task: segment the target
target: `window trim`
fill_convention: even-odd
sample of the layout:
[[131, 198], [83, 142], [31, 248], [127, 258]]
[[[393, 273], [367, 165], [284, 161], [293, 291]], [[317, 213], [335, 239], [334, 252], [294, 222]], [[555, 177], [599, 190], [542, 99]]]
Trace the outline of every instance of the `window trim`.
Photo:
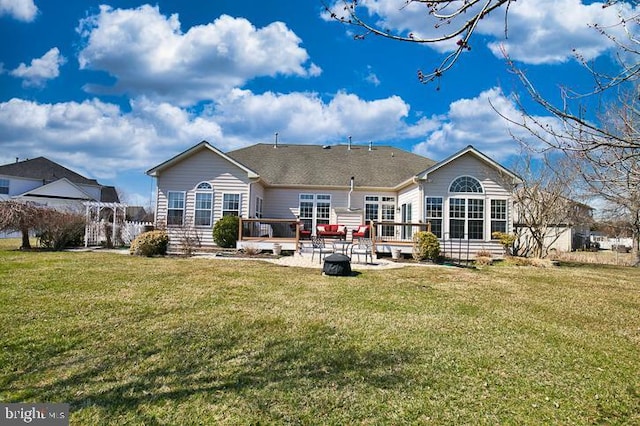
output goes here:
[[[10, 192], [10, 179], [2, 178], [0, 178], [0, 195], [8, 195]], [[2, 185], [3, 181], [6, 182], [6, 185]], [[6, 192], [5, 192], [1, 189], [6, 188]]]
[[[315, 234], [316, 225], [329, 224], [331, 220], [332, 199], [332, 195], [328, 193], [310, 193], [307, 192], [298, 194], [298, 218], [301, 222], [306, 223], [311, 222], [310, 229]], [[328, 204], [327, 217], [319, 217], [318, 212], [318, 204]], [[311, 204], [311, 216], [303, 216], [301, 205], [303, 202]], [[305, 223], [305, 230], [307, 225]]]
[[[444, 197], [440, 196], [433, 196], [425, 195], [425, 212], [424, 210], [425, 218], [425, 223], [431, 223], [431, 232], [439, 238], [442, 238], [443, 232], [444, 219], [445, 211], [445, 202]], [[429, 215], [430, 208], [428, 207], [432, 204], [428, 202], [429, 199], [435, 200], [439, 200], [440, 210], [440, 216]], [[439, 221], [439, 232], [434, 232], [434, 226], [433, 228], [434, 221]]]
[[[363, 196], [365, 221], [366, 223], [372, 221], [382, 223], [384, 222], [395, 223], [396, 219], [398, 197], [394, 195], [370, 194]], [[396, 230], [394, 226], [390, 225], [382, 225], [380, 231], [380, 236], [387, 237], [395, 237]], [[369, 218], [367, 206], [376, 206], [376, 219]]]
[[[241, 216], [242, 208], [242, 195], [241, 193], [233, 192], [227, 192], [222, 194], [222, 217], [229, 215], [234, 215], [232, 214], [225, 214], [225, 212], [232, 213], [236, 213], [236, 216], [239, 217]], [[227, 209], [225, 207], [225, 197], [228, 196], [232, 196], [230, 195], [237, 196], [238, 198], [238, 203], [237, 210]]]
[[[207, 228], [213, 226], [213, 212], [215, 203], [213, 186], [208, 182], [204, 181], [196, 185], [194, 193], [194, 214], [193, 218], [194, 226], [199, 227], [203, 227]], [[210, 206], [208, 209], [198, 208], [198, 195], [210, 194]], [[208, 224], [198, 224], [198, 211], [209, 211], [208, 220]]]
[[[173, 226], [184, 226], [185, 217], [186, 199], [186, 191], [181, 191], [167, 190], [167, 206], [166, 223], [168, 227]], [[172, 208], [170, 204], [171, 200], [171, 194], [181, 194], [182, 204], [182, 208]], [[168, 213], [172, 210], [181, 211], [181, 219], [180, 223], [169, 223], [170, 214]]]
[[[489, 217], [490, 225], [489, 223], [491, 237], [493, 240], [493, 232], [503, 232], [507, 233], [508, 231], [509, 205], [509, 201], [506, 199], [497, 198], [490, 200], [489, 213]], [[494, 217], [494, 212], [493, 203], [495, 202], [500, 202], [504, 203], [504, 218], [498, 218]], [[504, 223], [504, 231], [494, 231], [494, 222]]]
[[[475, 178], [474, 176], [468, 175], [462, 175], [453, 179], [450, 184], [447, 191], [451, 194], [486, 194], [484, 187], [479, 179]], [[453, 191], [453, 185], [462, 179], [471, 180], [476, 182], [479, 189], [479, 191], [466, 191], [468, 190], [460, 191]]]

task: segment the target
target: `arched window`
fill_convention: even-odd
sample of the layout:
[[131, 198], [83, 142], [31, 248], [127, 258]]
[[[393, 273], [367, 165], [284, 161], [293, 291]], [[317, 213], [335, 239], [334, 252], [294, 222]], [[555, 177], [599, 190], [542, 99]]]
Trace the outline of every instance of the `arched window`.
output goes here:
[[212, 190], [212, 187], [210, 183], [206, 182], [202, 182], [197, 185], [196, 190]]
[[469, 176], [463, 176], [454, 180], [450, 185], [449, 192], [456, 193], [483, 193], [483, 189], [480, 183], [477, 179]]
[[479, 181], [471, 176], [462, 176], [455, 179], [450, 185], [449, 192], [460, 194], [462, 193], [469, 194], [469, 196], [457, 196], [449, 198], [449, 234], [451, 238], [459, 239], [480, 240], [484, 239], [484, 199], [470, 194], [482, 194], [484, 191]]
[[196, 187], [194, 210], [194, 222], [195, 226], [211, 226], [212, 220], [213, 196], [213, 188], [211, 184], [207, 182], [201, 182]]

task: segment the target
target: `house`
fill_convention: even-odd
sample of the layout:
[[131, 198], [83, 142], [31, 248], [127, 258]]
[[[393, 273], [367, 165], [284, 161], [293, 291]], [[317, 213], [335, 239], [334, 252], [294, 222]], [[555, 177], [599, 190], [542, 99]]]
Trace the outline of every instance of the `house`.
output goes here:
[[388, 252], [398, 246], [406, 253], [411, 253], [411, 237], [416, 231], [429, 229], [439, 237], [443, 250], [474, 252], [485, 249], [499, 253], [503, 250], [491, 236], [494, 231], [509, 232], [513, 230], [511, 190], [519, 180], [516, 175], [470, 145], [440, 162], [390, 146], [326, 145], [258, 144], [225, 153], [204, 141], [146, 171], [157, 180], [155, 226], [166, 227], [174, 244], [186, 228], [198, 233], [198, 240], [204, 245], [213, 245], [212, 228], [215, 222], [225, 215], [236, 215], [242, 218], [241, 236], [238, 244], [271, 244], [276, 240], [298, 244], [301, 237], [301, 229], [314, 235], [323, 224], [342, 224], [352, 231], [362, 224], [373, 224], [372, 232], [378, 252]]
[[101, 185], [96, 180], [87, 178], [44, 157], [35, 158], [8, 164], [0, 165], [0, 200], [13, 199], [34, 202], [39, 204], [56, 208], [77, 209], [84, 211], [84, 202], [91, 201], [115, 203], [119, 202], [118, 195], [114, 187]]
[[518, 239], [513, 247], [516, 254], [527, 256], [531, 255], [544, 256], [553, 252], [569, 252], [590, 247], [590, 230], [593, 223], [593, 208], [583, 203], [568, 198], [556, 192], [524, 187], [516, 191], [514, 229]]

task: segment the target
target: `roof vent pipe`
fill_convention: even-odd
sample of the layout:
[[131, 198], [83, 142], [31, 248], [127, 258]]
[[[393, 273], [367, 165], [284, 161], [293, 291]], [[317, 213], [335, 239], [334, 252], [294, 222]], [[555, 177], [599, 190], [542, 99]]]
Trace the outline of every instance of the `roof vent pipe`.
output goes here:
[[350, 135], [348, 138], [348, 150], [351, 150], [352, 142], [352, 138]]
[[274, 148], [276, 148], [278, 147], [278, 132], [275, 132], [274, 137], [275, 135]]

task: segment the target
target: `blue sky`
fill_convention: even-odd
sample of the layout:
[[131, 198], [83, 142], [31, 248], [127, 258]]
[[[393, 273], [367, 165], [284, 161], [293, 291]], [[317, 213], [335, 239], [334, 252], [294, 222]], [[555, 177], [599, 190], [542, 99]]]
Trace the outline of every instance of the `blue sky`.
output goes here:
[[[572, 0], [518, 0], [509, 9], [509, 39], [504, 39], [504, 15], [500, 13], [482, 20], [470, 50], [438, 86], [419, 84], [416, 71], [432, 69], [449, 47], [433, 48], [372, 37], [359, 42], [352, 37], [356, 29], [325, 19], [321, 0], [290, 2], [267, 0], [162, 0], [152, 3], [128, 0], [101, 1], [67, 0], [63, 3], [40, 0], [0, 0], [0, 83], [0, 164], [43, 155], [102, 183], [116, 186], [130, 204], [149, 204], [154, 181], [143, 172], [204, 139], [225, 151], [261, 142], [272, 142], [276, 131], [282, 143], [329, 144], [345, 143], [350, 135], [354, 143], [391, 145], [439, 160], [470, 144], [508, 166], [521, 151], [506, 122], [495, 113], [491, 104], [509, 117], [517, 117], [515, 98], [524, 90], [507, 70], [499, 51], [504, 47], [544, 93], [557, 98], [559, 83], [587, 90], [591, 81], [574, 58], [574, 49], [590, 60], [607, 67], [613, 46], [586, 23], [612, 24], [618, 20], [616, 7], [603, 9], [601, 3]], [[405, 0], [371, 0], [362, 2], [362, 10], [389, 28], [425, 35], [429, 28], [419, 7], [400, 9]]]

